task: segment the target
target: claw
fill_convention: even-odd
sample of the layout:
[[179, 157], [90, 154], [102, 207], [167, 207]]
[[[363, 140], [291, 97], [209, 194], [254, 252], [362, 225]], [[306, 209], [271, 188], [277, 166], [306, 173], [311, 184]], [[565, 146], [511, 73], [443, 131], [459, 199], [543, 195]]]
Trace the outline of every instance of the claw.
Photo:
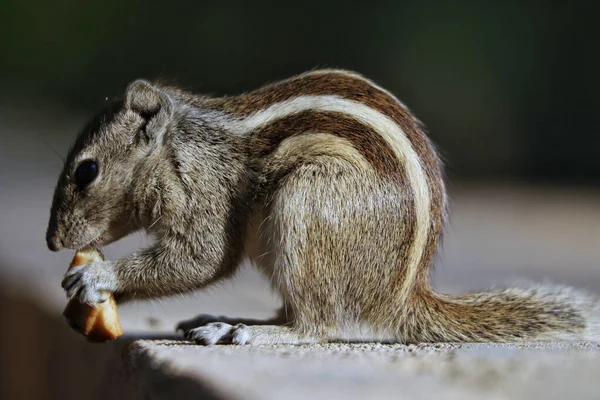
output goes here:
[[61, 284], [67, 293], [69, 299], [77, 298], [82, 303], [93, 305], [105, 302], [108, 298], [108, 292], [115, 292], [117, 284], [112, 266], [109, 262], [93, 262], [73, 268], [66, 273]]
[[66, 280], [63, 280], [62, 286], [64, 290], [68, 292], [78, 283], [79, 283], [79, 279], [70, 279]]
[[69, 298], [71, 299], [72, 298], [80, 298], [82, 293], [83, 288], [81, 286], [77, 291], [74, 296], [70, 296]]

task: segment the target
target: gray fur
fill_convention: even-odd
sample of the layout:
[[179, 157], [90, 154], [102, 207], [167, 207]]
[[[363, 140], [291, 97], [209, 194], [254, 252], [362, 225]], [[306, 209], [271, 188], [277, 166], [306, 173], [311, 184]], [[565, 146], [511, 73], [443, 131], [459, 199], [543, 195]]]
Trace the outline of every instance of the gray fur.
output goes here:
[[[259, 143], [229, 130], [237, 118], [215, 107], [215, 100], [189, 94], [178, 89], [137, 80], [129, 86], [122, 101], [117, 101], [85, 127], [69, 154], [55, 191], [47, 237], [48, 246], [54, 250], [104, 246], [140, 229], [155, 237], [155, 245], [115, 262], [91, 263], [68, 271], [63, 282], [69, 296], [91, 304], [101, 301], [101, 290], [113, 292], [119, 301], [162, 297], [201, 289], [232, 274], [245, 256], [257, 257], [261, 268], [281, 295], [285, 305], [278, 317], [269, 322], [281, 326], [224, 324], [206, 317], [198, 322], [204, 327], [189, 331], [188, 337], [201, 343], [231, 342], [241, 344], [280, 343], [301, 343], [328, 340], [342, 327], [364, 322], [402, 341], [456, 341], [597, 338], [594, 300], [564, 289], [517, 290], [471, 295], [454, 298], [433, 293], [420, 275], [408, 299], [400, 299], [397, 293], [404, 229], [410, 215], [405, 207], [407, 192], [359, 162], [343, 156], [339, 147], [316, 152], [313, 142], [301, 156], [278, 152], [258, 157], [253, 149]], [[77, 188], [72, 178], [80, 160], [94, 158], [100, 165], [100, 176], [83, 190]], [[248, 243], [256, 242], [259, 254], [252, 254]], [[440, 184], [438, 196], [446, 196]], [[193, 324], [182, 325], [187, 331]]]

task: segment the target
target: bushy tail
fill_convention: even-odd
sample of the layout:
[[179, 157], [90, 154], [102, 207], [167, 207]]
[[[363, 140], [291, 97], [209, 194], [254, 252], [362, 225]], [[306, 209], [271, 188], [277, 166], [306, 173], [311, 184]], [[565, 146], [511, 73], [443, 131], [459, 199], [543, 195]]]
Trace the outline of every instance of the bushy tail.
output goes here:
[[600, 310], [597, 302], [592, 296], [568, 287], [550, 286], [541, 286], [524, 290], [516, 288], [457, 296], [443, 295], [427, 290], [414, 297], [408, 312], [404, 316], [399, 335], [399, 339], [410, 342], [457, 342], [555, 340], [600, 340]]

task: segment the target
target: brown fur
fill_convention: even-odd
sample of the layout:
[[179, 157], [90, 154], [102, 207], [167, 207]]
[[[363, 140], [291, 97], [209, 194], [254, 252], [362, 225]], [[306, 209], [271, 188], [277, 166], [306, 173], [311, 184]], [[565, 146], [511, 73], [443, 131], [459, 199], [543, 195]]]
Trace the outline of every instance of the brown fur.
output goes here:
[[[82, 133], [70, 153], [56, 188], [47, 238], [50, 248], [102, 246], [140, 228], [155, 236], [156, 245], [113, 263], [87, 265], [67, 274], [64, 284], [70, 296], [93, 303], [102, 289], [114, 292], [121, 301], [133, 298], [151, 298], [197, 290], [232, 274], [246, 253], [270, 279], [285, 303], [280, 315], [272, 323], [286, 322], [281, 326], [233, 326], [236, 321], [201, 318], [203, 326], [188, 331], [188, 337], [200, 343], [298, 343], [328, 340], [341, 329], [363, 322], [401, 341], [458, 341], [596, 338], [595, 301], [584, 295], [562, 288], [515, 289], [454, 297], [434, 293], [429, 286], [429, 271], [446, 215], [446, 197], [440, 161], [417, 119], [395, 97], [353, 72], [315, 71], [236, 97], [213, 99], [197, 96], [175, 88], [138, 81], [130, 85], [123, 100], [94, 120]], [[245, 125], [261, 112], [287, 100], [328, 95], [371, 107], [401, 128], [417, 158], [417, 166], [398, 156], [390, 142], [351, 108], [344, 113], [313, 109], [266, 117], [255, 125]], [[421, 167], [429, 199], [428, 222], [423, 250], [415, 247], [418, 228], [417, 192], [408, 170]], [[73, 182], [73, 173], [82, 159], [98, 159], [101, 173], [91, 185], [79, 189]], [[414, 281], [410, 276], [409, 255], [421, 250]]]
[[385, 176], [401, 182], [406, 180], [402, 170], [401, 162], [396, 157], [388, 145], [373, 129], [350, 117], [340, 113], [306, 111], [279, 119], [268, 125], [260, 128], [255, 134], [256, 140], [251, 144], [252, 148], [260, 157], [266, 157], [278, 147], [285, 138], [306, 133], [325, 132], [333, 134], [346, 139], [369, 161], [373, 168]]
[[[444, 224], [444, 220], [447, 208], [441, 163], [432, 144], [425, 134], [421, 124], [402, 104], [388, 94], [357, 75], [336, 70], [307, 73], [291, 79], [276, 83], [243, 95], [229, 98], [210, 100], [205, 104], [235, 115], [246, 116], [271, 105], [295, 97], [305, 95], [324, 95], [333, 94], [351, 100], [365, 104], [393, 119], [405, 132], [422, 161], [429, 183], [429, 188], [432, 195], [431, 210], [432, 222], [428, 245], [422, 259], [417, 281], [420, 285], [427, 285], [429, 278], [429, 270]], [[336, 134], [343, 134], [343, 129], [338, 129]]]

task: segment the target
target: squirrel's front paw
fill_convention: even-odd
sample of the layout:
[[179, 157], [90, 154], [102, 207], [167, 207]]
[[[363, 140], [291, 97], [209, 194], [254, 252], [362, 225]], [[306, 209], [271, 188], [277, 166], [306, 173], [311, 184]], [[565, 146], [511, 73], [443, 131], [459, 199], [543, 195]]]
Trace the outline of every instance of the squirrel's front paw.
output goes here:
[[114, 268], [114, 263], [107, 261], [93, 262], [69, 269], [66, 273], [62, 282], [62, 287], [66, 290], [68, 299], [77, 298], [80, 302], [92, 305], [106, 301], [108, 294], [116, 292], [118, 283]]

